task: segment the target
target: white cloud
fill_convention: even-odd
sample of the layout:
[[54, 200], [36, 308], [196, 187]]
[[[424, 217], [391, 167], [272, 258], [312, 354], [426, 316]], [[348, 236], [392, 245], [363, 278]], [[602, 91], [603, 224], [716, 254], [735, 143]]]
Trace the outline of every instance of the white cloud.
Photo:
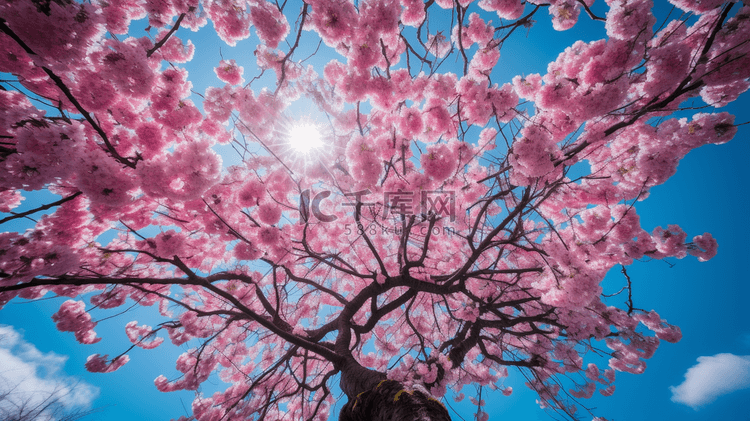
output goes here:
[[[0, 399], [0, 413], [13, 410], [21, 405], [31, 409], [55, 400], [58, 405], [55, 409], [66, 412], [89, 409], [100, 392], [97, 388], [65, 374], [62, 369], [68, 357], [53, 352], [43, 353], [32, 344], [25, 341], [20, 333], [16, 332], [11, 326], [0, 325]], [[50, 414], [40, 414], [37, 419], [45, 419]]]
[[685, 379], [681, 385], [670, 387], [673, 402], [681, 403], [696, 409], [714, 401], [720, 396], [742, 389], [750, 388], [750, 356], [739, 356], [727, 353], [710, 356], [702, 356], [698, 358], [698, 364], [688, 369], [685, 375]]

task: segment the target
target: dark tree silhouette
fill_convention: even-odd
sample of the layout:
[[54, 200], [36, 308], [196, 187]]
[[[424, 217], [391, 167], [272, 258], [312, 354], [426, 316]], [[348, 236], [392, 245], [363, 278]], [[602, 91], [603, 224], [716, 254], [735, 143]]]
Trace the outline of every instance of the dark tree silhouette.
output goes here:
[[71, 390], [62, 387], [52, 391], [36, 391], [32, 393], [18, 390], [18, 385], [12, 385], [0, 377], [0, 420], [7, 421], [74, 421], [90, 419], [89, 416], [96, 412], [96, 408], [90, 410], [72, 407], [64, 402], [66, 394]]

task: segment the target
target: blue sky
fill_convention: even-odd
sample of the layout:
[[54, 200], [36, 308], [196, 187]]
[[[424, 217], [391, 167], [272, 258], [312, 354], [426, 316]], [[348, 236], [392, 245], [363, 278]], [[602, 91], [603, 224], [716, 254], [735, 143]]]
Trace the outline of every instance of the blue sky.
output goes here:
[[[668, 416], [688, 420], [722, 419], [749, 420], [746, 402], [750, 401], [750, 328], [746, 322], [750, 284], [750, 272], [745, 264], [750, 248], [750, 165], [750, 124], [741, 126], [734, 140], [722, 146], [708, 145], [692, 152], [681, 162], [676, 175], [665, 184], [652, 189], [650, 197], [636, 206], [645, 230], [678, 223], [691, 236], [710, 231], [720, 244], [717, 257], [704, 264], [691, 257], [680, 260], [638, 262], [627, 269], [632, 281], [635, 306], [648, 310], [655, 309], [662, 317], [682, 328], [683, 339], [676, 344], [663, 343], [642, 375], [618, 373], [615, 395], [605, 398], [598, 395], [583, 403], [608, 420], [662, 420]], [[88, 356], [95, 353], [116, 355], [131, 346], [124, 333], [124, 324], [131, 320], [153, 325], [159, 320], [154, 309], [138, 308], [124, 315], [101, 321], [96, 329], [103, 341], [86, 347], [77, 343], [72, 334], [57, 331], [50, 317], [65, 299], [54, 298], [36, 302], [12, 301], [0, 313], [0, 363], [0, 374], [25, 370], [26, 378], [39, 384], [85, 385], [86, 393], [75, 402], [99, 408], [88, 420], [166, 420], [188, 414], [193, 392], [159, 393], [152, 382], [159, 374], [175, 377], [174, 360], [183, 350], [168, 344], [151, 351], [135, 349], [129, 353], [131, 361], [116, 373], [92, 374], [82, 368]], [[544, 73], [547, 64], [576, 39], [592, 40], [604, 37], [603, 25], [582, 16], [578, 25], [568, 32], [552, 32], [546, 12], [541, 12], [527, 40], [525, 33], [518, 33], [501, 49], [501, 61], [492, 81], [503, 84], [516, 74]], [[196, 59], [187, 65], [195, 91], [202, 93], [207, 86], [220, 83], [213, 72], [221, 57], [235, 59], [245, 67], [245, 81], [255, 76], [253, 52], [257, 39], [255, 35], [232, 48], [222, 44], [208, 29], [198, 34], [180, 30], [179, 35], [196, 43]], [[491, 419], [516, 420], [548, 420], [555, 416], [539, 409], [533, 393], [525, 388], [523, 378], [512, 370], [504, 386], [513, 386], [514, 392], [509, 398], [495, 392], [486, 398]], [[750, 99], [747, 94], [725, 109], [738, 116], [736, 123], [750, 122]], [[616, 267], [604, 281], [605, 292], [616, 292], [625, 282]], [[454, 420], [473, 419], [472, 405], [449, 402], [459, 413], [452, 413]], [[318, 69], [331, 58], [323, 53], [308, 61]], [[222, 384], [215, 378], [201, 390], [210, 393]], [[17, 224], [2, 229], [23, 230], [29, 225]], [[32, 200], [27, 200], [19, 211], [34, 207]], [[315, 113], [300, 106], [294, 113]], [[659, 14], [669, 10], [659, 0]], [[622, 298], [614, 297], [609, 303], [621, 304]], [[709, 401], [718, 389], [726, 392]], [[594, 11], [601, 11], [604, 5], [598, 3]], [[745, 387], [731, 393], [732, 386]], [[681, 395], [683, 402], [672, 400]], [[140, 29], [131, 33], [140, 37]]]

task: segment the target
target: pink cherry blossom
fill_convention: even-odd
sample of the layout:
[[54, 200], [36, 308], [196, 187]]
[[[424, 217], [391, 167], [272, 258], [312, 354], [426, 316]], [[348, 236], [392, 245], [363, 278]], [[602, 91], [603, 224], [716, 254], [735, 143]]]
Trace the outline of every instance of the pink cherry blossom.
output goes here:
[[[479, 419], [488, 419], [485, 403], [512, 394], [505, 379], [523, 371], [541, 406], [574, 417], [578, 400], [615, 393], [615, 371], [641, 374], [662, 341], [677, 342], [683, 333], [655, 312], [640, 309], [636, 292], [650, 281], [627, 271], [636, 260], [695, 258], [703, 263], [717, 255], [719, 238], [675, 225], [645, 226], [638, 212], [654, 187], [668, 182], [685, 156], [734, 139], [746, 118], [719, 109], [743, 96], [750, 86], [750, 7], [722, 1], [671, 1], [686, 15], [673, 14], [657, 27], [653, 1], [641, 0], [523, 2], [519, 0], [313, 0], [274, 3], [266, 0], [110, 0], [89, 2], [4, 2], [0, 13], [0, 224], [23, 219], [26, 228], [0, 233], [0, 308], [14, 300], [66, 297], [52, 317], [58, 329], [85, 345], [99, 342], [97, 323], [134, 305], [155, 306], [153, 326], [128, 321], [118, 334], [155, 355], [164, 347], [181, 347], [175, 366], [180, 376], [159, 375], [153, 382], [158, 391], [198, 390], [217, 377], [222, 385], [212, 394], [196, 394], [190, 417], [200, 420], [265, 418], [327, 420], [335, 406], [334, 385], [348, 395], [340, 419], [363, 419], [361, 399], [381, 387], [396, 387], [424, 408], [453, 394], [459, 402], [469, 386], [482, 386], [482, 396], [469, 396]], [[541, 21], [559, 31], [585, 24], [587, 40], [576, 40], [574, 30], [558, 34], [568, 42], [545, 68], [525, 67], [526, 38], [538, 34]], [[322, 145], [305, 152], [291, 145], [295, 126], [315, 118]], [[130, 349], [114, 357], [94, 353], [84, 365], [92, 373], [127, 369]], [[228, 46], [202, 52], [207, 30]], [[611, 273], [623, 289], [616, 299], [609, 295]], [[603, 359], [583, 351], [595, 346]]]
[[107, 373], [115, 371], [119, 369], [129, 361], [129, 356], [126, 355], [120, 356], [112, 360], [108, 360], [108, 355], [95, 354], [88, 357], [85, 366], [88, 371], [95, 373]]
[[264, 1], [260, 1], [251, 6], [250, 13], [251, 20], [257, 32], [260, 39], [270, 48], [276, 48], [281, 41], [286, 37], [290, 29], [285, 16], [275, 7], [271, 3]]
[[425, 18], [426, 14], [424, 8], [423, 2], [418, 0], [401, 0], [401, 4], [403, 8], [403, 11], [401, 17], [402, 22], [406, 25], [413, 26], [417, 26], [423, 22]]
[[495, 11], [500, 18], [505, 19], [517, 19], [523, 14], [524, 8], [523, 4], [521, 0], [479, 0], [478, 5], [483, 9], [489, 11]]
[[222, 60], [218, 67], [214, 68], [214, 72], [218, 75], [219, 79], [231, 85], [237, 85], [242, 84], [244, 80], [242, 76], [244, 69], [236, 64], [235, 60]]
[[53, 315], [53, 319], [56, 323], [57, 328], [62, 331], [69, 331], [75, 333], [76, 340], [81, 343], [90, 344], [98, 342], [102, 339], [97, 337], [93, 329], [96, 323], [91, 320], [91, 316], [85, 311], [85, 303], [81, 301], [67, 300], [61, 306], [58, 312]]
[[18, 206], [24, 198], [19, 191], [15, 190], [8, 189], [0, 192], [0, 212], [8, 213]]

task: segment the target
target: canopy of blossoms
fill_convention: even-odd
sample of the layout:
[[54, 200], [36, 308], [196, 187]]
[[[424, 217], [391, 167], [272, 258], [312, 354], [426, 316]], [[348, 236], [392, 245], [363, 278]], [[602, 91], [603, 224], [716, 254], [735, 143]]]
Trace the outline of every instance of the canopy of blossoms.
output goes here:
[[[164, 320], [154, 327], [127, 320], [124, 331], [135, 346], [150, 349], [169, 342], [190, 347], [175, 361], [181, 377], [155, 379], [159, 391], [195, 390], [215, 372], [226, 385], [222, 392], [196, 396], [191, 409], [196, 420], [330, 419], [334, 382], [347, 394], [351, 412], [358, 396], [376, 389], [386, 378], [438, 400], [471, 384], [500, 388], [509, 368], [519, 369], [543, 405], [577, 418], [575, 399], [614, 393], [616, 372], [641, 373], [661, 341], [678, 342], [681, 330], [629, 299], [619, 307], [607, 301], [600, 284], [609, 270], [622, 271], [623, 295], [631, 292], [626, 267], [636, 260], [692, 256], [704, 262], [716, 254], [717, 244], [709, 233], [688, 233], [673, 225], [647, 232], [640, 225], [636, 205], [674, 174], [680, 159], [697, 146], [729, 142], [737, 131], [734, 116], [718, 110], [750, 87], [750, 7], [731, 2], [670, 0], [675, 7], [667, 19], [656, 21], [651, 0], [528, 0], [320, 0], [269, 2], [262, 0], [4, 0], [0, 8], [0, 225], [37, 214], [32, 229], [0, 232], [0, 308], [11, 300], [69, 296], [52, 318], [60, 331], [71, 332], [82, 345], [98, 342], [97, 320], [134, 304], [156, 307]], [[495, 83], [506, 43], [521, 42], [536, 20], [548, 20], [561, 32], [586, 19], [598, 25], [598, 41], [572, 43], [544, 70]], [[260, 40], [248, 57], [257, 63], [252, 72], [234, 59], [206, 63], [187, 36], [200, 29], [214, 31], [229, 47], [252, 36]], [[305, 152], [289, 143], [296, 126], [287, 109], [297, 100], [308, 100], [326, 119], [304, 126], [311, 146]], [[96, 373], [127, 369], [127, 349], [92, 355], [85, 366]], [[221, 83], [196, 93], [187, 66], [191, 62], [212, 67]], [[42, 189], [58, 196], [28, 212], [14, 212], [24, 199], [31, 200]], [[309, 55], [325, 51], [329, 60], [319, 67], [307, 63]], [[607, 357], [592, 363], [584, 358], [589, 351]], [[229, 147], [237, 165], [226, 165]], [[149, 26], [135, 35], [135, 24]]]

